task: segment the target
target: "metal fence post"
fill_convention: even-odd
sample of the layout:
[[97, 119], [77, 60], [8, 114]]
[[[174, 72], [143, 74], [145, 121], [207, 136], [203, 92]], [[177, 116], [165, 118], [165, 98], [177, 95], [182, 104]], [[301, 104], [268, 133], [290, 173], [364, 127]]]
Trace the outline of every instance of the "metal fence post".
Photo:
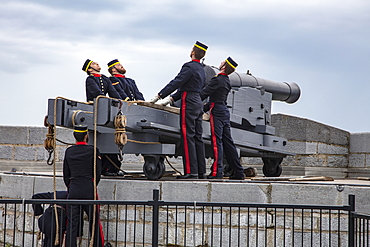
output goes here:
[[158, 237], [159, 219], [159, 190], [157, 189], [153, 189], [153, 207], [152, 231], [152, 246], [154, 247], [158, 247]]
[[349, 216], [348, 235], [348, 246], [351, 247], [355, 247], [355, 220], [353, 216], [353, 214], [355, 210], [355, 195], [351, 194], [350, 193], [348, 197], [349, 199], [349, 205], [350, 207], [349, 212]]

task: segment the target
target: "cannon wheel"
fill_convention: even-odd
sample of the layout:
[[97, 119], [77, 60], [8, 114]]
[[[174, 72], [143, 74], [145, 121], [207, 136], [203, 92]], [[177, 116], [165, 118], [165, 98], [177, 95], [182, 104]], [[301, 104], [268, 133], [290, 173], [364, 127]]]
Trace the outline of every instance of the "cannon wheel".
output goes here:
[[143, 171], [146, 176], [149, 180], [156, 180], [160, 179], [163, 175], [165, 171], [164, 157], [160, 155], [144, 155], [144, 158], [145, 162], [143, 166]]
[[264, 164], [263, 167], [263, 174], [267, 177], [278, 177], [281, 175], [282, 171], [281, 163], [282, 163], [283, 158], [262, 158]]

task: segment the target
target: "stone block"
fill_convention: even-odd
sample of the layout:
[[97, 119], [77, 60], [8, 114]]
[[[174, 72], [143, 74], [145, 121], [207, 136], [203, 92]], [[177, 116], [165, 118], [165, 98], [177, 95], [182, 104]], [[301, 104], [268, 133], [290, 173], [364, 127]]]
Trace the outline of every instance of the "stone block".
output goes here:
[[355, 168], [361, 168], [365, 167], [366, 163], [366, 155], [364, 154], [350, 154], [349, 157], [349, 162], [348, 167]]
[[16, 146], [14, 152], [14, 160], [15, 160], [34, 161], [36, 158], [36, 147], [28, 147]]
[[187, 222], [190, 224], [203, 225], [201, 224], [207, 225], [211, 225], [212, 223], [217, 224], [221, 224], [219, 223], [225, 224], [227, 223], [227, 219], [229, 219], [229, 209], [222, 210], [222, 214], [220, 209], [219, 208], [215, 209], [214, 207], [213, 212], [210, 208], [203, 210], [199, 210], [200, 208], [194, 213], [194, 207], [189, 208], [188, 206], [186, 214], [188, 218], [187, 217]]
[[109, 179], [103, 179], [100, 183], [98, 187], [101, 200], [133, 200], [144, 201], [153, 200], [153, 189], [160, 189], [160, 182], [156, 181], [142, 180], [118, 180], [110, 179], [107, 181]]
[[[49, 192], [53, 192], [54, 190], [54, 179], [52, 176], [48, 177], [39, 176], [34, 178], [34, 183], [32, 186], [32, 191], [33, 189], [31, 196], [34, 194], [38, 193]], [[66, 185], [65, 185], [62, 177], [61, 176], [57, 176], [59, 177], [56, 177], [56, 190], [59, 191], [66, 191], [67, 189]], [[52, 166], [45, 166], [46, 170], [47, 169], [46, 167], [51, 170], [53, 169]]]
[[314, 142], [306, 142], [305, 145], [306, 143], [305, 150], [305, 154], [312, 154], [321, 153], [319, 152], [318, 151], [318, 143]]
[[0, 143], [3, 144], [26, 144], [28, 139], [28, 129], [27, 127], [9, 126], [0, 126]]
[[342, 179], [348, 177], [348, 170], [347, 166], [346, 168], [326, 167], [305, 167], [305, 176], [326, 176], [331, 177], [335, 179]]
[[272, 203], [283, 204], [296, 204], [319, 205], [341, 205], [341, 201], [338, 201], [338, 193], [342, 193], [338, 191], [336, 185], [311, 184], [307, 184], [303, 186], [299, 184], [293, 184], [285, 183], [283, 184], [273, 184], [271, 192]]
[[365, 166], [366, 168], [370, 168], [370, 154], [366, 154], [365, 157]]
[[[132, 239], [131, 241], [137, 243], [132, 245], [132, 246], [136, 246], [138, 242], [139, 243], [143, 243], [143, 242], [147, 244], [146, 246], [148, 246], [151, 242], [152, 244], [152, 228], [147, 225], [149, 224], [136, 224], [134, 230], [133, 228], [132, 233], [136, 233], [134, 234], [127, 239], [133, 238]], [[163, 231], [163, 227], [159, 226], [158, 231]]]
[[341, 168], [348, 167], [348, 160], [347, 156], [337, 155], [332, 155], [327, 157], [327, 165], [328, 167], [332, 167]]
[[162, 200], [167, 201], [200, 201], [204, 202], [209, 200], [209, 188], [210, 184], [209, 182], [187, 181], [173, 181], [175, 182], [169, 181], [162, 184]]
[[[135, 207], [129, 206], [130, 209], [122, 208], [121, 209], [119, 213], [119, 218], [117, 218], [121, 221], [137, 221], [137, 222], [141, 220], [142, 218], [142, 213], [143, 207], [141, 206], [139, 206], [135, 209]], [[141, 210], [139, 209], [141, 208]]]
[[288, 146], [288, 151], [298, 154], [316, 154], [317, 152], [317, 145], [319, 145], [315, 142], [304, 142], [292, 141], [288, 141], [287, 148]]
[[340, 226], [340, 230], [343, 231], [343, 232], [348, 230], [348, 217], [344, 216], [339, 218], [338, 217], [337, 211], [332, 211], [329, 216], [329, 213], [324, 211], [325, 213], [321, 215], [323, 216], [320, 223], [321, 223], [321, 229], [326, 232], [330, 230], [333, 232], [334, 231], [338, 229], [338, 226]]
[[[57, 139], [58, 139], [64, 142], [69, 143], [75, 143], [75, 140], [73, 136], [73, 130], [71, 129], [57, 127], [56, 134]], [[60, 144], [58, 141], [57, 144]]]
[[28, 126], [29, 134], [28, 140], [26, 144], [34, 144], [39, 145], [43, 144], [46, 137], [47, 132], [48, 132], [46, 127], [29, 127]]
[[325, 166], [326, 164], [326, 162], [325, 157], [321, 156], [300, 156], [296, 157], [297, 161], [297, 165], [300, 166], [306, 167], [319, 166]]
[[[283, 166], [295, 166], [299, 165], [297, 163], [297, 157], [299, 157], [298, 155], [296, 156], [286, 156], [283, 160], [281, 164]], [[284, 168], [283, 171], [284, 173]]]
[[48, 157], [48, 153], [45, 149], [44, 147], [37, 147], [36, 150], [36, 161], [44, 161], [44, 160], [46, 161]]
[[350, 152], [353, 153], [370, 153], [370, 133], [352, 133], [350, 136]]
[[10, 160], [14, 157], [12, 157], [13, 148], [14, 147], [6, 145], [8, 146], [0, 146], [0, 159]]
[[338, 193], [338, 205], [348, 205], [349, 203], [348, 199], [350, 194], [351, 195], [355, 195], [355, 199], [356, 203], [355, 211], [358, 213], [365, 214], [369, 214], [370, 210], [369, 186], [352, 186], [344, 185], [343, 188], [344, 188], [342, 192]]
[[270, 194], [269, 190], [270, 186], [265, 184], [243, 184], [243, 186], [239, 183], [235, 182], [225, 183], [220, 183], [214, 182], [210, 183], [210, 187], [209, 195], [210, 193], [209, 201], [214, 202], [227, 202], [250, 203], [267, 203], [270, 199]]
[[0, 197], [7, 198], [16, 199], [29, 198], [33, 195], [33, 191], [34, 177], [17, 175], [6, 175], [2, 174], [0, 180]]
[[348, 154], [348, 147], [339, 146], [335, 145], [326, 144], [322, 143], [318, 143], [318, 149], [317, 153], [322, 154]]

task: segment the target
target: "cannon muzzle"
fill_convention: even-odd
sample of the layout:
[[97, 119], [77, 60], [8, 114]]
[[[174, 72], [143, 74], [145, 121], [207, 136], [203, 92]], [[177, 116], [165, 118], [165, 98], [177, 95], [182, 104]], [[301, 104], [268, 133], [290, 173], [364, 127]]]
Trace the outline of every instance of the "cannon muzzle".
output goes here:
[[[234, 72], [229, 76], [230, 80], [231, 86], [235, 88], [242, 87], [262, 88], [266, 91], [272, 93], [272, 100], [283, 101], [287, 103], [294, 103], [299, 99], [300, 95], [300, 88], [296, 83], [292, 82], [277, 82], [269, 80], [256, 77], [251, 74], [247, 73], [242, 73]], [[219, 69], [215, 67], [206, 65], [205, 67], [206, 77], [206, 85], [210, 81], [213, 76], [219, 73]]]

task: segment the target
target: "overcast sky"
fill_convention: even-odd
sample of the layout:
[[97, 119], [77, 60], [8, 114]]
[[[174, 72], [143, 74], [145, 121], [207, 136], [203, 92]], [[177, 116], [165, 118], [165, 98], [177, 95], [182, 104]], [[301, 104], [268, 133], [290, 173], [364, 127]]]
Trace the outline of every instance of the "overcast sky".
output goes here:
[[218, 66], [221, 61], [230, 56], [239, 63], [238, 72], [250, 70], [255, 76], [275, 81], [296, 82], [301, 89], [301, 98], [294, 104], [274, 102], [272, 112], [307, 118], [352, 132], [370, 132], [369, 98], [370, 86], [370, 0], [312, 0], [308, 1], [290, 0], [188, 0], [184, 1], [166, 0], [107, 0], [103, 1], [91, 0], [55, 1], [37, 0], [2, 0], [0, 11], [0, 76], [1, 80], [0, 115], [0, 125], [43, 126], [43, 120], [47, 110], [47, 99], [61, 96], [79, 101], [85, 101], [85, 73], [80, 69], [87, 58], [99, 62], [103, 73], [108, 75], [106, 63], [113, 59], [118, 58], [127, 70], [127, 77], [133, 77], [147, 100], [151, 98], [178, 73], [183, 63], [189, 60], [189, 52], [195, 41], [199, 40], [209, 46], [205, 63]]

